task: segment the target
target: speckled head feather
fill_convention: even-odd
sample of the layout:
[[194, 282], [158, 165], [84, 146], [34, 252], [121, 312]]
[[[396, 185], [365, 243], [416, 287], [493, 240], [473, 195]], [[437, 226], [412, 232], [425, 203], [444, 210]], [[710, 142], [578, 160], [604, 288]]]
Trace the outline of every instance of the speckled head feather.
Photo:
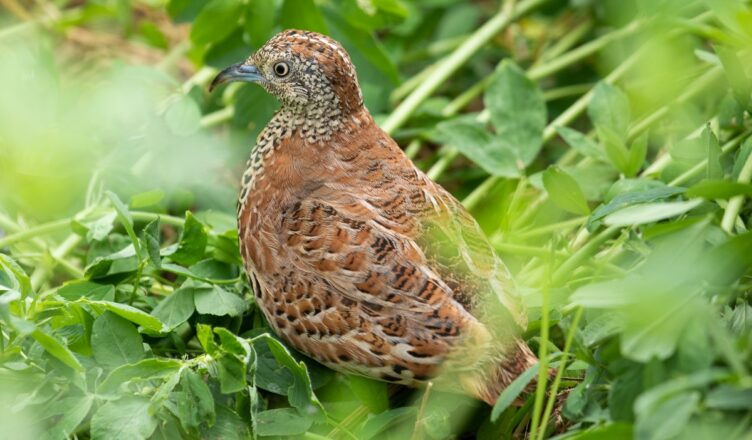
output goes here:
[[322, 107], [330, 111], [336, 110], [344, 116], [362, 109], [363, 101], [354, 67], [347, 53], [339, 43], [329, 37], [315, 32], [296, 30], [288, 30], [278, 34], [271, 39], [247, 60], [246, 64], [256, 66], [264, 78], [260, 83], [264, 88], [279, 99], [286, 106], [295, 111], [304, 111], [308, 117], [319, 115], [310, 113]]

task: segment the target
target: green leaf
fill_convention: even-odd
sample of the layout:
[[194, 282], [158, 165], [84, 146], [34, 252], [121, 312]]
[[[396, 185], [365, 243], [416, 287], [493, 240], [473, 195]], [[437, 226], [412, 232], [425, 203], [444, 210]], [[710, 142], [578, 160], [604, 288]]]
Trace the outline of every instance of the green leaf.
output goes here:
[[547, 115], [545, 102], [541, 91], [536, 83], [530, 80], [520, 68], [507, 58], [501, 64], [493, 75], [484, 95], [484, 102], [490, 113], [492, 122], [496, 129], [497, 139], [510, 151], [516, 160], [527, 166], [536, 158], [543, 144], [543, 133], [546, 123]]
[[672, 397], [652, 408], [647, 412], [638, 412], [635, 427], [635, 438], [655, 440], [671, 439], [680, 434], [695, 410], [699, 401], [699, 392], [687, 392]]
[[155, 189], [155, 190], [143, 192], [131, 196], [129, 206], [133, 209], [137, 209], [141, 208], [150, 207], [156, 205], [164, 199], [165, 193], [161, 190]]
[[110, 300], [114, 299], [114, 293], [115, 289], [113, 285], [105, 284], [100, 284], [85, 280], [75, 280], [65, 284], [56, 291], [58, 295], [67, 300], [74, 301], [83, 297], [94, 300]]
[[512, 381], [513, 382], [503, 390], [493, 407], [491, 415], [491, 420], [496, 421], [501, 414], [511, 405], [524, 390], [527, 386], [536, 376], [538, 372], [540, 364], [536, 364], [526, 370]]
[[240, 356], [242, 358], [249, 358], [251, 351], [251, 347], [245, 339], [239, 337], [225, 328], [219, 327], [214, 328], [214, 332], [220, 337], [221, 347], [224, 351]]
[[194, 134], [199, 130], [201, 121], [201, 110], [195, 101], [187, 95], [179, 94], [171, 99], [168, 107], [164, 115], [165, 120], [172, 133], [178, 136], [188, 136]]
[[705, 179], [692, 186], [687, 190], [686, 195], [688, 198], [701, 197], [709, 200], [720, 199], [729, 199], [738, 195], [744, 195], [748, 196], [752, 195], [752, 185], [744, 183], [713, 179]]
[[722, 384], [710, 391], [706, 396], [704, 404], [710, 408], [722, 410], [752, 410], [752, 388], [741, 388], [729, 385]]
[[154, 268], [159, 269], [161, 264], [160, 249], [160, 231], [159, 218], [158, 218], [147, 224], [141, 232], [142, 248], [145, 249], [150, 263]]
[[580, 215], [586, 215], [590, 213], [590, 210], [584, 195], [581, 189], [575, 180], [565, 172], [556, 166], [550, 166], [542, 175], [543, 184], [551, 199], [558, 207], [572, 213]]
[[624, 174], [629, 177], [635, 176], [642, 167], [645, 161], [647, 153], [648, 141], [647, 135], [642, 135], [633, 142], [630, 148], [626, 164], [626, 168]]
[[557, 126], [556, 128], [557, 132], [566, 142], [569, 146], [585, 157], [589, 157], [597, 160], [606, 162], [608, 159], [606, 155], [596, 142], [580, 132], [570, 128], [562, 126]]
[[234, 355], [228, 353], [217, 360], [217, 364], [218, 376], [220, 384], [220, 389], [223, 394], [230, 394], [244, 390], [246, 386], [246, 363]]
[[479, 123], [470, 118], [463, 117], [438, 124], [437, 128], [439, 135], [443, 137], [447, 143], [455, 147], [461, 153], [491, 175], [503, 177], [519, 177], [520, 172], [513, 153], [494, 137]]
[[601, 130], [605, 129], [614, 135], [616, 139], [624, 141], [630, 120], [630, 109], [628, 97], [619, 88], [604, 82], [599, 82], [593, 90], [593, 94], [588, 107], [588, 114], [591, 120], [598, 131], [600, 136]]
[[313, 423], [313, 419], [304, 416], [292, 408], [280, 408], [259, 412], [256, 418], [257, 434], [261, 436], [290, 436], [303, 434], [310, 428]]
[[87, 416], [95, 399], [93, 395], [85, 395], [83, 396], [67, 397], [50, 402], [42, 413], [46, 418], [59, 417], [53, 425], [47, 427], [42, 438], [44, 440], [50, 440], [70, 437]]
[[386, 383], [363, 377], [350, 374], [347, 378], [349, 387], [358, 399], [368, 408], [371, 413], [376, 414], [380, 413], [389, 409], [389, 403]]
[[724, 174], [720, 159], [722, 152], [717, 138], [710, 128], [706, 126], [701, 135], [701, 140], [705, 147], [707, 161], [706, 172], [706, 178], [711, 179], [718, 179], [722, 178]]
[[195, 288], [194, 293], [194, 301], [196, 310], [201, 314], [206, 314], [220, 316], [224, 315], [235, 316], [242, 315], [248, 307], [247, 303], [243, 299], [237, 295], [229, 292], [216, 285], [209, 287], [203, 287]]
[[283, 28], [292, 29], [303, 29], [318, 32], [324, 34], [328, 34], [328, 30], [323, 16], [316, 5], [313, 0], [284, 0], [280, 13], [279, 21]]
[[145, 329], [154, 332], [166, 332], [167, 330], [165, 325], [157, 318], [129, 305], [107, 301], [87, 301], [85, 302], [97, 307], [101, 307], [114, 313], [134, 323], [139, 325]]
[[242, 13], [243, 3], [241, 0], [211, 0], [201, 11], [196, 18], [192, 25], [190, 37], [193, 42], [198, 45], [203, 45], [222, 40], [235, 30], [240, 24], [240, 18]]
[[648, 203], [627, 207], [606, 216], [603, 221], [606, 225], [613, 226], [632, 226], [654, 222], [678, 216], [698, 207], [702, 202], [701, 198], [692, 200], [672, 202], [654, 203]]
[[216, 422], [208, 429], [202, 430], [200, 437], [203, 440], [246, 440], [251, 438], [246, 421], [244, 420], [236, 413], [226, 406], [218, 404], [216, 408]]
[[271, 36], [275, 21], [275, 17], [279, 5], [276, 1], [260, 0], [252, 0], [248, 2], [245, 10], [244, 31], [252, 43], [256, 47], [261, 47], [265, 42]]
[[571, 436], [566, 437], [567, 440], [601, 440], [605, 439], [612, 440], [633, 440], [633, 428], [631, 424], [621, 423], [609, 423], [609, 424], [593, 427], [586, 430], [575, 433]]
[[169, 359], [165, 358], [161, 359], [152, 358], [150, 359], [145, 359], [133, 364], [123, 365], [113, 370], [97, 388], [97, 392], [101, 394], [110, 394], [116, 392], [121, 385], [129, 382], [159, 378], [163, 378], [171, 375], [178, 371], [183, 365], [181, 361], [176, 359]]
[[[185, 369], [182, 374], [181, 381], [181, 387], [186, 393], [188, 398], [184, 401], [178, 403], [187, 407], [181, 412], [189, 417], [180, 417], [182, 423], [188, 428], [193, 427], [197, 428], [201, 422], [205, 422], [210, 426], [215, 422], [216, 416], [213, 397], [209, 388], [202, 378], [196, 373], [189, 369]], [[187, 427], [185, 423], [188, 420], [190, 421]]]
[[112, 369], [124, 364], [135, 363], [144, 357], [143, 341], [141, 336], [133, 325], [128, 321], [113, 313], [108, 311], [99, 316], [93, 323], [91, 342], [94, 357], [100, 365]]
[[32, 289], [29, 277], [26, 273], [10, 256], [0, 253], [0, 275], [5, 275], [4, 277], [0, 277], [0, 285], [4, 285], [19, 292], [24, 298], [32, 293]]
[[127, 396], [117, 400], [107, 402], [96, 411], [91, 420], [91, 439], [143, 440], [151, 436], [157, 426], [157, 420], [149, 411], [150, 399], [140, 396]]
[[199, 323], [197, 326], [197, 337], [202, 347], [206, 353], [213, 355], [218, 351], [219, 351], [219, 347], [214, 340], [214, 333], [209, 325]]
[[715, 50], [719, 57], [723, 66], [724, 71], [733, 91], [734, 97], [742, 107], [752, 110], [750, 106], [750, 99], [752, 96], [752, 80], [747, 75], [736, 51], [730, 47], [720, 46], [715, 46]]
[[603, 218], [615, 212], [630, 206], [651, 202], [661, 201], [685, 192], [684, 188], [669, 187], [662, 184], [659, 187], [636, 191], [629, 191], [616, 196], [606, 204], [598, 206], [593, 212], [588, 221], [587, 228], [591, 231], [600, 224]]
[[116, 194], [107, 190], [106, 194], [114, 208], [121, 223], [125, 229], [134, 247], [135, 255], [141, 256], [141, 253], [138, 240], [134, 228], [133, 220], [127, 207], [122, 202]]
[[327, 16], [328, 21], [332, 26], [333, 30], [337, 31], [343, 36], [334, 35], [346, 48], [350, 54], [356, 52], [387, 77], [394, 84], [398, 84], [400, 80], [398, 71], [395, 63], [372, 33], [353, 26], [338, 15], [339, 7], [331, 7]]
[[31, 332], [31, 336], [51, 355], [61, 361], [61, 362], [77, 371], [83, 371], [84, 368], [72, 352], [64, 344], [48, 334], [43, 332], [42, 330], [37, 329]]
[[623, 140], [609, 127], [597, 127], [598, 136], [602, 143], [607, 156], [614, 168], [628, 176], [631, 176], [627, 173], [630, 171], [630, 152], [627, 148]]
[[167, 5], [167, 10], [176, 22], [189, 22], [194, 20], [201, 10], [206, 4], [206, 0], [170, 0]]
[[286, 367], [293, 374], [294, 382], [288, 389], [287, 395], [291, 405], [298, 409], [300, 412], [311, 415], [316, 414], [323, 414], [323, 407], [315, 395], [313, 391], [309, 375], [305, 363], [296, 361], [284, 345], [272, 337], [265, 337], [270, 350], [278, 362]]
[[186, 287], [184, 286], [174, 292], [159, 303], [152, 312], [152, 315], [161, 321], [170, 330], [174, 329], [190, 318], [195, 310], [194, 301], [194, 287]]

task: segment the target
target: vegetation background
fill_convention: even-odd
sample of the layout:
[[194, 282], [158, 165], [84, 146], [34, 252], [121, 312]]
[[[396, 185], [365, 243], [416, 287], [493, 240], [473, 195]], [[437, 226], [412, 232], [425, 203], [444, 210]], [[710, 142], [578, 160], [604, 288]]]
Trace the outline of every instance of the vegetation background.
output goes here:
[[[752, 439], [752, 310], [750, 299], [752, 160], [752, 7], [742, 0], [509, 0], [505, 1], [403, 0], [0, 0], [0, 439], [272, 438], [341, 439], [421, 438]], [[528, 304], [530, 326], [525, 336], [546, 367], [526, 373], [490, 408], [462, 396], [400, 388], [334, 373], [290, 350], [268, 333], [240, 266], [234, 215], [238, 181], [254, 138], [278, 104], [255, 85], [233, 84], [209, 95], [205, 86], [218, 69], [244, 59], [276, 31], [292, 27], [320, 31], [341, 40], [356, 64], [367, 106], [421, 168], [455, 194], [478, 219], [515, 276]], [[556, 434], [547, 429], [553, 408], [544, 388], [571, 389], [564, 410], [570, 430]], [[552, 365], [560, 372], [554, 380], [542, 380], [522, 406], [509, 405], [528, 381]]]

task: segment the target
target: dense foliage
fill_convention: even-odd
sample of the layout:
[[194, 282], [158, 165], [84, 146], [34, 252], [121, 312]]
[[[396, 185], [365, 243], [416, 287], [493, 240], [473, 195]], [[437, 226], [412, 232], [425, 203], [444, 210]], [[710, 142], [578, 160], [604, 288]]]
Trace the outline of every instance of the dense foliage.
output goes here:
[[[752, 6], [742, 0], [508, 0], [504, 2], [437, 0], [142, 0], [138, 1], [4, 0], [0, 24], [0, 404], [0, 437], [18, 439], [57, 438], [234, 438], [294, 436], [311, 439], [452, 438], [685, 439], [752, 438], [752, 306], [750, 297], [752, 156]], [[527, 303], [530, 323], [525, 338], [542, 359], [543, 368], [529, 370], [490, 408], [468, 398], [431, 390], [412, 390], [332, 372], [286, 347], [269, 332], [241, 268], [234, 217], [237, 182], [253, 139], [278, 105], [256, 85], [233, 84], [209, 95], [205, 87], [217, 69], [244, 59], [276, 31], [292, 27], [325, 32], [342, 42], [354, 59], [368, 108], [422, 169], [461, 199], [479, 221], [514, 274]], [[568, 433], [551, 432], [553, 394], [570, 389], [563, 412], [570, 424]], [[521, 406], [511, 404], [535, 374], [542, 380]], [[552, 366], [559, 369], [553, 382], [542, 373]]]

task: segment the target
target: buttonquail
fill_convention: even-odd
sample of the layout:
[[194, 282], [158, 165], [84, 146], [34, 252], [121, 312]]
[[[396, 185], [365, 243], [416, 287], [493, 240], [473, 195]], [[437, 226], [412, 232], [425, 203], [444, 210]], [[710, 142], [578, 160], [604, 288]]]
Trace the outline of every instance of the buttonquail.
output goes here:
[[291, 346], [335, 370], [405, 385], [416, 385], [430, 379], [493, 404], [505, 387], [538, 360], [518, 335], [526, 320], [507, 270], [472, 217], [453, 196], [417, 169], [388, 134], [378, 127], [364, 105], [354, 67], [342, 46], [327, 36], [308, 31], [290, 30], [277, 34], [246, 61], [221, 71], [211, 86], [231, 81], [256, 82], [281, 101], [281, 107], [258, 137], [243, 176], [238, 211], [240, 250], [260, 308], [274, 331]]

